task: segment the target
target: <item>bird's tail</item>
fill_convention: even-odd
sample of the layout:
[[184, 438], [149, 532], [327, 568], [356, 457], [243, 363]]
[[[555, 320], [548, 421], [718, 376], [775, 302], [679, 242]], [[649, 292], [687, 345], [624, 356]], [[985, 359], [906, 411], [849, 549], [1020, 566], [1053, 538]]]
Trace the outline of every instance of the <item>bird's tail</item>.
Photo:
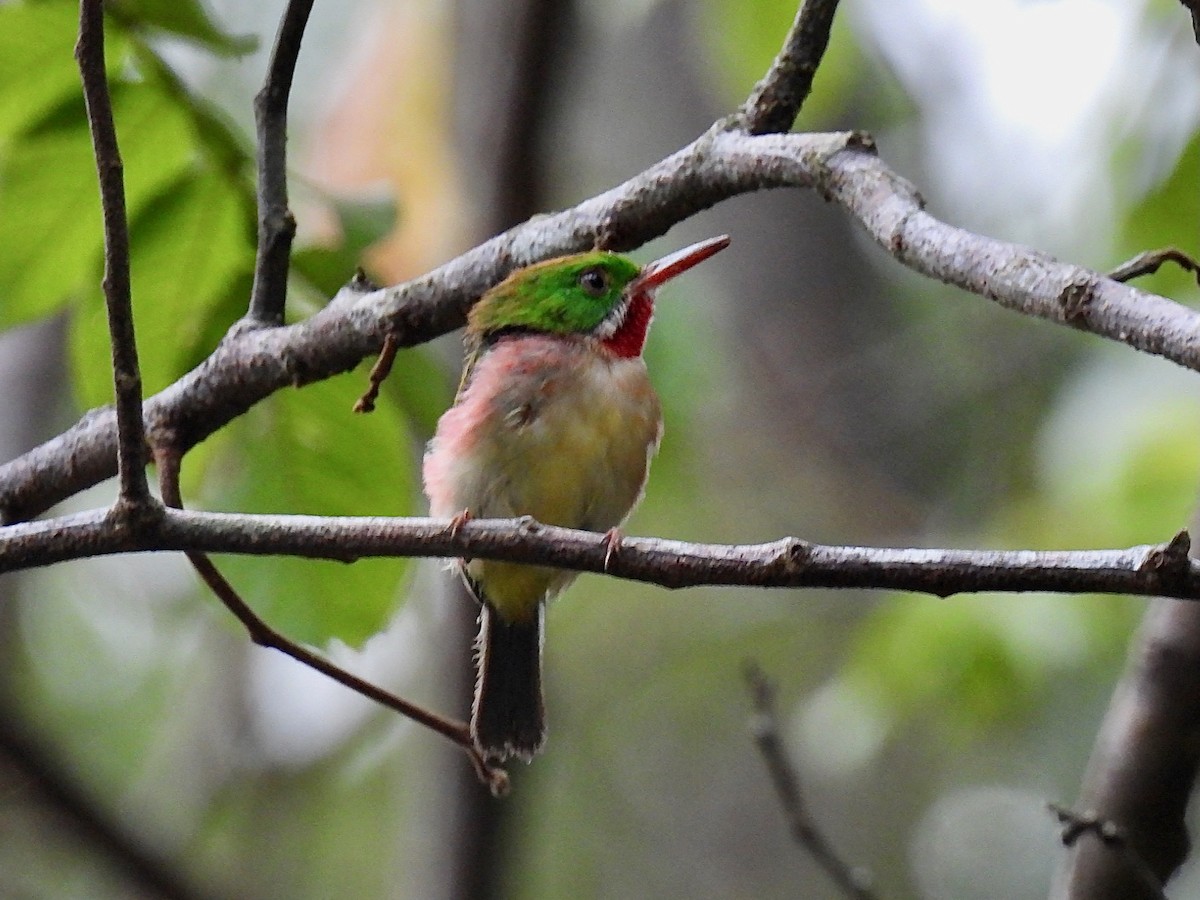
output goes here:
[[477, 680], [471, 719], [471, 734], [479, 750], [488, 758], [500, 760], [516, 755], [527, 762], [541, 749], [545, 739], [545, 714], [541, 683], [541, 660], [544, 606], [539, 604], [534, 617], [526, 621], [507, 621], [485, 602], [481, 605], [480, 628], [477, 644]]

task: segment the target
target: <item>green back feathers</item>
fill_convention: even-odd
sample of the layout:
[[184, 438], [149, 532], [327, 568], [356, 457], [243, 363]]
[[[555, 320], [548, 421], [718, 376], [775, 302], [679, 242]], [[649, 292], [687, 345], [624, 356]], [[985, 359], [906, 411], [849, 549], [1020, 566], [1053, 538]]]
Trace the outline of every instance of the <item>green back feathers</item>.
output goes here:
[[565, 334], [590, 332], [598, 326], [620, 301], [625, 288], [638, 274], [640, 267], [626, 257], [609, 252], [595, 251], [587, 253], [553, 259], [515, 271], [505, 280], [485, 293], [469, 313], [469, 329], [478, 339], [500, 330], [517, 329]]

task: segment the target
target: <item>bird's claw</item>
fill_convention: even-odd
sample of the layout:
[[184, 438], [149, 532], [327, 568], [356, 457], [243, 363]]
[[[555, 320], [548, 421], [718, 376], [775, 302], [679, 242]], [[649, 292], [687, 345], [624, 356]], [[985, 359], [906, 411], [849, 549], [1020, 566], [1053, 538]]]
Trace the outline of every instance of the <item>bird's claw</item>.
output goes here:
[[622, 535], [619, 529], [614, 527], [608, 530], [605, 534], [603, 539], [606, 545], [606, 550], [603, 565], [604, 572], [608, 572], [611, 563], [614, 558], [619, 555], [621, 547]]
[[450, 520], [449, 529], [449, 534], [452, 539], [457, 539], [462, 527], [473, 518], [469, 509], [463, 509]]

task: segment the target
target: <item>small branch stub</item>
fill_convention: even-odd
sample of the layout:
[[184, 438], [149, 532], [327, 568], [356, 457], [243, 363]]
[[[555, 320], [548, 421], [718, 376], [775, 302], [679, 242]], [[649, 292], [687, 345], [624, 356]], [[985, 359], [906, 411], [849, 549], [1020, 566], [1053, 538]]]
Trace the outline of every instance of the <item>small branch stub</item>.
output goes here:
[[386, 336], [378, 358], [370, 371], [368, 378], [368, 388], [356, 402], [353, 408], [353, 413], [369, 413], [374, 411], [375, 403], [378, 398], [381, 386], [390, 373], [394, 363], [398, 349], [398, 343], [394, 332], [389, 332]]
[[1150, 550], [1140, 568], [1142, 571], [1151, 572], [1166, 580], [1178, 581], [1187, 577], [1191, 567], [1190, 551], [1191, 547], [1191, 539], [1188, 530], [1180, 530], [1170, 542]]
[[1200, 263], [1183, 251], [1173, 246], [1161, 249], [1141, 253], [1109, 272], [1108, 277], [1113, 280], [1124, 283], [1136, 278], [1155, 273], [1167, 262], [1173, 262], [1194, 275], [1200, 285]]

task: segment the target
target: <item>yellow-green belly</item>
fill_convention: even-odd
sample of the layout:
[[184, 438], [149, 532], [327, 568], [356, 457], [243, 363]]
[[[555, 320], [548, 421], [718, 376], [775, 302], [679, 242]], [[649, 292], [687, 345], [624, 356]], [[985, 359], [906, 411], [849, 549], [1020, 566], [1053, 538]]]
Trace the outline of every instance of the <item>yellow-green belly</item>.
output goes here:
[[[544, 523], [604, 532], [621, 523], [640, 498], [661, 427], [660, 408], [641, 359], [615, 358], [585, 343], [541, 336], [527, 336], [499, 343], [479, 361], [468, 388], [441, 421], [426, 464], [426, 483], [433, 515], [450, 516], [467, 509], [477, 518], [529, 515]], [[561, 570], [474, 559], [466, 570], [486, 600], [507, 620], [531, 619], [539, 603], [563, 589], [575, 575]]]

